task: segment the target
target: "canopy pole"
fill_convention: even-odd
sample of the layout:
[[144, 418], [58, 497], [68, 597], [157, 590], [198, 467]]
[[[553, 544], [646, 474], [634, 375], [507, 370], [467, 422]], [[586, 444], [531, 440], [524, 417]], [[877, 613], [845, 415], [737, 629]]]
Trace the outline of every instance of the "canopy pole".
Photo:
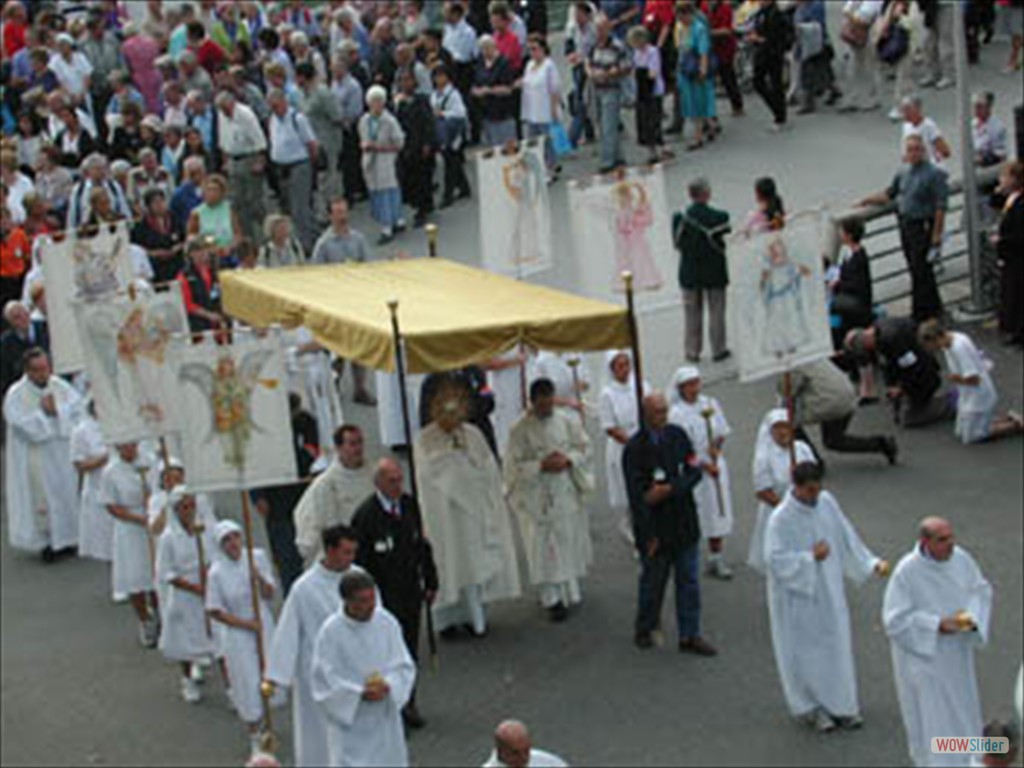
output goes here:
[[[406, 444], [410, 478], [410, 489], [412, 497], [418, 502], [418, 488], [409, 404], [406, 381], [406, 366], [398, 315], [399, 303], [397, 299], [390, 299], [387, 304], [391, 318], [392, 335], [395, 351], [395, 361], [400, 397], [404, 435]], [[433, 622], [431, 605], [427, 605], [425, 613], [428, 644], [432, 662], [435, 668], [438, 662], [437, 642]], [[418, 523], [417, 534], [422, 542], [424, 537], [422, 514], [417, 517]], [[420, 575], [421, 590], [425, 592], [426, 585], [421, 568]], [[433, 230], [436, 234], [436, 225]]]
[[428, 246], [428, 254], [430, 258], [437, 258], [438, 254], [438, 227], [435, 223], [430, 223], [425, 225], [424, 229], [427, 236]]
[[633, 358], [634, 378], [634, 386], [637, 410], [639, 429], [644, 429], [643, 400], [643, 379], [642, 366], [637, 319], [636, 321], [632, 271], [622, 271], [621, 276], [625, 288], [631, 353]]
[[795, 405], [793, 393], [792, 376], [791, 370], [786, 370], [783, 375], [783, 393], [784, 405], [787, 412], [787, 417], [793, 434], [789, 446], [790, 470], [795, 469], [796, 463], [796, 435], [795, 412]]

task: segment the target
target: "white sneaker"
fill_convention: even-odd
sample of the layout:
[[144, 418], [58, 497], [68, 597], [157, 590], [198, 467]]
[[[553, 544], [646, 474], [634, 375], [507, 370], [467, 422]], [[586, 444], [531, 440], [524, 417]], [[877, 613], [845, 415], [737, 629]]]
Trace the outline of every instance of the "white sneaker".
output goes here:
[[937, 90], [941, 90], [951, 88], [956, 82], [950, 78], [946, 77], [943, 77], [937, 81], [934, 86]]
[[893, 122], [901, 122], [903, 118], [902, 113], [899, 107], [893, 107], [888, 114], [888, 119]]
[[837, 726], [835, 721], [831, 718], [825, 710], [819, 708], [815, 713], [813, 722], [813, 726], [818, 733], [828, 733], [835, 730]]
[[712, 562], [712, 575], [716, 578], [722, 580], [730, 580], [733, 576], [733, 572], [721, 557]]
[[205, 669], [198, 663], [191, 663], [190, 674], [191, 681], [197, 684], [203, 684], [206, 680]]
[[183, 677], [181, 681], [182, 697], [185, 702], [191, 704], [198, 704], [202, 699], [202, 694], [196, 682], [189, 677]]

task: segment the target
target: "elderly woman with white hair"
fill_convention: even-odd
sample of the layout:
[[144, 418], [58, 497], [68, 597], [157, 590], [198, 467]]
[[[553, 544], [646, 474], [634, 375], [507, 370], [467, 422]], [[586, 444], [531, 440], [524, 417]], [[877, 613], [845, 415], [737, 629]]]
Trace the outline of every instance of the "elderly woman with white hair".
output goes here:
[[398, 121], [386, 107], [387, 93], [383, 87], [375, 85], [368, 90], [366, 96], [367, 112], [359, 120], [358, 131], [362, 155], [362, 165], [364, 177], [370, 196], [372, 217], [381, 226], [381, 234], [378, 244], [383, 245], [392, 241], [396, 233], [405, 229], [403, 203], [396, 170], [397, 157], [405, 142], [405, 135]]
[[482, 56], [477, 61], [471, 94], [482, 117], [482, 137], [484, 145], [492, 147], [502, 147], [509, 141], [516, 141], [516, 100], [514, 90], [516, 75], [511, 64], [500, 52], [494, 37], [484, 34], [477, 42]]
[[285, 266], [300, 266], [306, 264], [306, 255], [301, 244], [294, 235], [292, 222], [289, 217], [281, 214], [273, 214], [265, 218], [263, 232], [266, 242], [259, 247], [258, 262], [261, 266], [269, 268]]

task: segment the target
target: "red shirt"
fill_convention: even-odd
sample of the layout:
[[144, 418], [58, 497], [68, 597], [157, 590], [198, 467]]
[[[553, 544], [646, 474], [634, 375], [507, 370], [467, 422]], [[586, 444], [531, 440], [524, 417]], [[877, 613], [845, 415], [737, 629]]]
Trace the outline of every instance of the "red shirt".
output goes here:
[[207, 38], [199, 47], [196, 53], [198, 63], [212, 76], [219, 67], [227, 62], [227, 57], [224, 51], [216, 42], [211, 39]]
[[643, 11], [643, 23], [654, 37], [651, 42], [657, 44], [657, 37], [666, 25], [671, 31], [675, 23], [675, 0], [646, 0]]
[[[712, 32], [724, 29], [733, 31], [734, 27], [732, 6], [730, 2], [720, 2], [713, 11], [708, 1], [704, 0], [701, 6], [701, 11], [707, 16]], [[712, 37], [714, 53], [722, 64], [728, 65], [732, 64], [736, 54], [738, 43], [735, 33], [724, 37]]]
[[26, 45], [26, 37], [27, 25], [8, 21], [3, 24], [2, 43], [5, 57], [12, 57]]
[[13, 279], [21, 277], [26, 271], [31, 259], [31, 245], [28, 236], [21, 227], [14, 227], [0, 239], [0, 278]]
[[[194, 315], [197, 309], [206, 309], [195, 301], [187, 278], [184, 272], [178, 274], [177, 279], [181, 286], [182, 296], [187, 314]], [[202, 267], [196, 266], [195, 270], [204, 283], [209, 294], [213, 286], [213, 275], [212, 270], [208, 267]]]
[[522, 62], [523, 54], [522, 47], [516, 35], [510, 29], [503, 32], [495, 31], [493, 35], [496, 46], [499, 52], [509, 63], [515, 73], [519, 72], [522, 66]]

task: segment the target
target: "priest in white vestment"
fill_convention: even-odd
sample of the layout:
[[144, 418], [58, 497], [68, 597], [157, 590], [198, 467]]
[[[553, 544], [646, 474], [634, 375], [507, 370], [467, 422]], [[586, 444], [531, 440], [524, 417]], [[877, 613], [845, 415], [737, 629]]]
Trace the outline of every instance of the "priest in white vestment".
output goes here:
[[113, 519], [107, 512], [99, 497], [99, 489], [102, 472], [109, 459], [109, 448], [94, 411], [94, 403], [90, 401], [83, 417], [72, 430], [70, 438], [70, 457], [80, 479], [79, 518], [79, 538], [78, 553], [80, 557], [86, 557], [108, 562], [112, 561], [113, 543]]
[[441, 390], [435, 398], [431, 422], [421, 431], [415, 442], [416, 472], [425, 536], [431, 543], [438, 568], [440, 588], [433, 607], [436, 629], [440, 631], [455, 630], [462, 625], [470, 625], [472, 634], [479, 637], [486, 633], [486, 604], [505, 599], [513, 599], [522, 594], [509, 512], [503, 493], [501, 471], [482, 432], [466, 420], [468, 403], [453, 390]]
[[530, 384], [542, 378], [550, 380], [555, 388], [555, 405], [577, 415], [580, 419], [585, 410], [583, 399], [590, 386], [588, 369], [579, 353], [559, 353], [543, 350], [533, 359], [529, 377]]
[[729, 467], [723, 452], [724, 443], [731, 431], [720, 403], [714, 398], [702, 393], [701, 371], [693, 366], [686, 366], [677, 370], [673, 378], [668, 399], [671, 404], [669, 422], [682, 428], [689, 438], [704, 475], [693, 492], [699, 518], [701, 534], [709, 548], [707, 571], [711, 576], [725, 580], [731, 579], [733, 574], [723, 558], [724, 540], [732, 531], [733, 516]]
[[36, 349], [25, 353], [24, 375], [8, 389], [3, 402], [3, 414], [7, 427], [6, 455], [4, 472], [9, 540], [13, 548], [41, 554], [48, 563], [57, 554], [77, 546], [79, 537], [77, 480], [70, 456], [70, 438], [72, 430], [82, 414], [82, 399], [78, 392], [62, 379], [53, 376], [49, 359], [44, 351]]
[[334, 433], [335, 461], [315, 479], [299, 500], [294, 512], [296, 531], [296, 545], [308, 568], [323, 556], [321, 535], [324, 530], [338, 524], [348, 525], [359, 505], [374, 493], [372, 470], [365, 461], [363, 432], [357, 426], [343, 425]]
[[367, 573], [349, 573], [342, 578], [341, 593], [344, 604], [323, 626], [314, 644], [312, 671], [313, 698], [319, 705], [328, 724], [329, 766], [391, 766], [400, 768], [409, 764], [401, 713], [412, 692], [416, 678], [416, 668], [405, 644], [399, 622], [378, 603], [374, 580]]
[[363, 572], [354, 562], [358, 547], [358, 537], [350, 527], [338, 524], [323, 530], [324, 555], [294, 583], [284, 603], [270, 647], [265, 678], [276, 686], [290, 687], [292, 692], [294, 764], [298, 768], [329, 765], [328, 724], [320, 707], [313, 699], [311, 673], [315, 640], [326, 621], [340, 610], [342, 604], [339, 590], [342, 577], [349, 572]]
[[[406, 445], [406, 439], [401, 402], [401, 390], [397, 373], [377, 371], [375, 377], [378, 400], [378, 419], [381, 445], [392, 447]], [[424, 376], [419, 374], [406, 374], [406, 387], [412, 437], [414, 439], [419, 430], [419, 400]]]
[[921, 522], [919, 542], [898, 563], [886, 592], [883, 607], [883, 626], [890, 639], [895, 679], [911, 759], [916, 766], [971, 765], [970, 756], [931, 754], [931, 739], [938, 736], [982, 736], [983, 722], [974, 665], [974, 652], [988, 641], [993, 589], [968, 551], [955, 544], [952, 526], [945, 519], [930, 517]]
[[584, 501], [594, 488], [589, 441], [580, 421], [555, 407], [555, 389], [550, 379], [537, 379], [530, 386], [531, 409], [514, 425], [505, 454], [504, 477], [509, 503], [519, 522], [526, 552], [530, 582], [538, 587], [541, 604], [548, 610], [552, 621], [561, 621], [568, 617], [568, 606], [582, 601], [580, 582], [592, 560], [592, 544]]
[[521, 721], [507, 720], [499, 724], [494, 733], [495, 748], [482, 768], [565, 768], [568, 764], [561, 758], [549, 752], [534, 748], [528, 729]]
[[804, 719], [822, 733], [838, 727], [855, 728], [863, 724], [858, 703], [848, 606], [845, 598], [844, 575], [859, 583], [874, 573], [882, 577], [888, 573], [888, 564], [873, 554], [863, 543], [831, 494], [821, 489], [821, 471], [819, 465], [805, 461], [794, 469], [794, 485], [768, 521], [765, 539], [765, 556], [772, 641], [783, 690], [791, 715]]

